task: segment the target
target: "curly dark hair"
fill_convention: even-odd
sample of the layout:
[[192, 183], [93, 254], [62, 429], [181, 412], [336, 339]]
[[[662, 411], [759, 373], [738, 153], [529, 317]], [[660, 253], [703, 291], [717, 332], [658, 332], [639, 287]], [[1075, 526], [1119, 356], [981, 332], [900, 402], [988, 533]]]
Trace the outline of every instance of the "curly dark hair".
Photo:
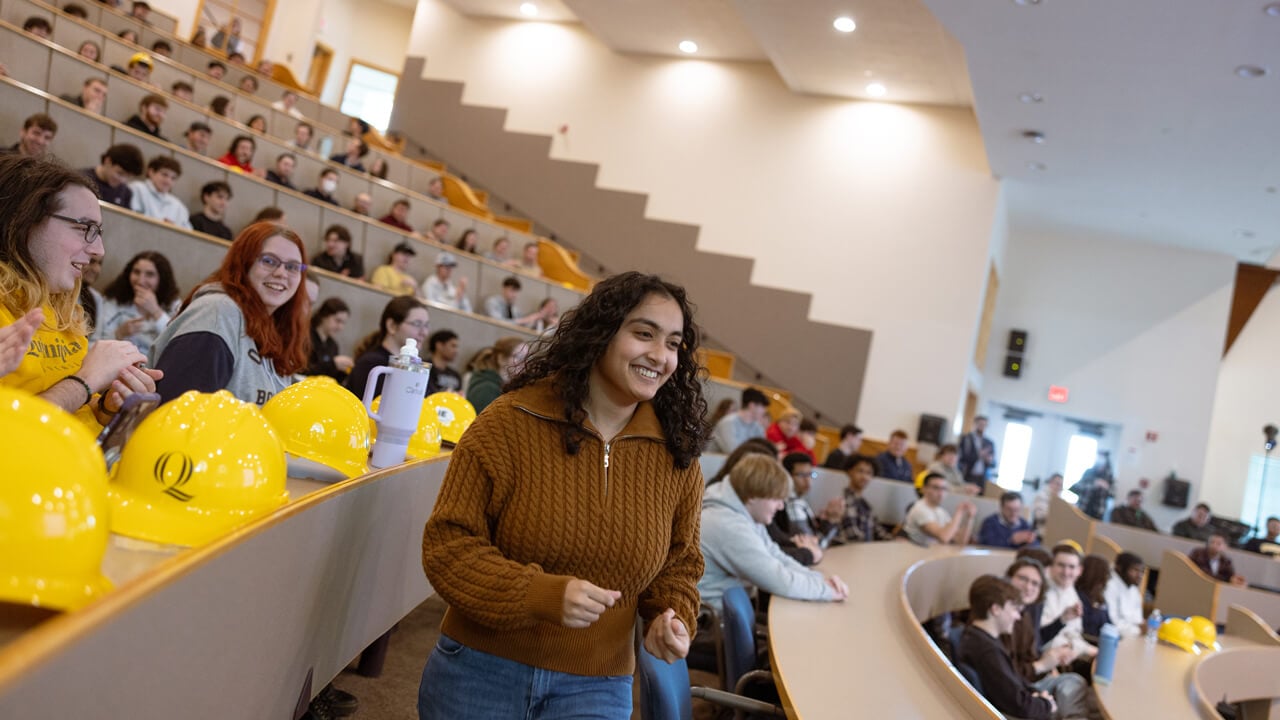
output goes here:
[[148, 260], [155, 266], [159, 281], [155, 293], [158, 303], [168, 311], [180, 294], [171, 265], [167, 257], [157, 251], [142, 251], [127, 262], [121, 272], [103, 292], [103, 295], [121, 304], [131, 304], [134, 300], [134, 292], [130, 276], [133, 269], [139, 260]]
[[629, 313], [651, 295], [673, 299], [680, 308], [683, 322], [682, 337], [677, 353], [677, 366], [671, 377], [658, 390], [652, 403], [664, 433], [666, 445], [677, 468], [686, 469], [700, 454], [710, 432], [702, 386], [707, 373], [696, 358], [702, 331], [694, 320], [694, 309], [683, 288], [656, 276], [632, 271], [613, 276], [597, 284], [589, 296], [564, 315], [554, 335], [536, 342], [518, 375], [508, 382], [503, 391], [513, 391], [549, 377], [563, 402], [566, 424], [563, 437], [566, 453], [575, 455], [587, 433], [584, 425], [587, 415], [584, 406], [589, 390], [589, 376], [597, 361], [603, 355]]

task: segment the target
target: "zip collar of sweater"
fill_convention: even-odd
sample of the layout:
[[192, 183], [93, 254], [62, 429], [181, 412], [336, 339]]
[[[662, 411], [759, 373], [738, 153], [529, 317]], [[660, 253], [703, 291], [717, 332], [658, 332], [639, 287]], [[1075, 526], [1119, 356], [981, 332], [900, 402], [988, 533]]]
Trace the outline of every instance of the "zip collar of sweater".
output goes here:
[[[551, 379], [542, 379], [513, 393], [512, 404], [517, 408], [546, 420], [565, 424], [569, 423], [564, 418], [564, 405]], [[665, 442], [665, 436], [652, 404], [646, 401], [639, 404], [633, 415], [616, 439], [638, 437], [651, 439], [660, 442]], [[587, 419], [585, 425], [592, 435], [599, 437], [599, 434]]]

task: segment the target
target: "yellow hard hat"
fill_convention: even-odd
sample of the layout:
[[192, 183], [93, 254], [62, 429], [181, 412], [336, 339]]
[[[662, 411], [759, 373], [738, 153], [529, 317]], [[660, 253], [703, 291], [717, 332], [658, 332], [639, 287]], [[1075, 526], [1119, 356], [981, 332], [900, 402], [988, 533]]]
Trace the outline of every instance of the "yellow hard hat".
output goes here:
[[363, 404], [349, 391], [339, 386], [333, 378], [326, 376], [312, 376], [294, 384], [270, 398], [262, 408], [262, 412], [281, 438], [286, 452], [339, 471], [347, 477], [355, 477], [366, 474], [370, 440], [369, 419]]
[[1202, 616], [1191, 616], [1187, 621], [1193, 631], [1196, 642], [1208, 649], [1217, 649], [1217, 632], [1215, 624], [1210, 620]]
[[1085, 555], [1084, 551], [1082, 547], [1078, 542], [1073, 539], [1063, 539], [1060, 544], [1068, 546], [1074, 549], [1078, 553], [1082, 556]]
[[225, 390], [210, 394], [190, 391], [150, 413], [124, 447], [119, 463], [114, 468], [110, 493], [113, 514], [110, 530], [123, 535], [158, 543], [194, 546], [209, 542], [255, 518], [287, 503], [285, 451], [279, 437], [257, 407], [239, 400]]
[[1166, 619], [1159, 628], [1157, 636], [1159, 640], [1173, 645], [1191, 653], [1198, 654], [1200, 649], [1196, 646], [1196, 634], [1189, 622], [1183, 619], [1174, 617]]
[[0, 387], [0, 436], [5, 438], [7, 451], [3, 453], [3, 472], [0, 478], [0, 600], [48, 608], [73, 610], [111, 589], [112, 585], [99, 571], [108, 544], [107, 468], [94, 438], [83, 423], [46, 401], [16, 389]]
[[[442, 442], [440, 426], [435, 408], [424, 399], [416, 430], [410, 438], [407, 450], [408, 457], [414, 459], [422, 459], [434, 457], [439, 454]], [[369, 422], [372, 438], [376, 439], [376, 422], [370, 417]], [[380, 405], [381, 395], [373, 400], [371, 407], [373, 411], [377, 412]]]
[[432, 408], [437, 416], [443, 441], [456, 444], [464, 432], [476, 418], [476, 412], [472, 404], [462, 396], [451, 392], [438, 392], [426, 397], [424, 410], [428, 407]]

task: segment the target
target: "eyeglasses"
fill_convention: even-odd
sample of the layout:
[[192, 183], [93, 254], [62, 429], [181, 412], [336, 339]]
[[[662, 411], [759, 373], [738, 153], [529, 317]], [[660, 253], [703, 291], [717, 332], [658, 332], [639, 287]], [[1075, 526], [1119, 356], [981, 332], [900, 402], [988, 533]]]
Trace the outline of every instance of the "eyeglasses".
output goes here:
[[429, 321], [406, 321], [400, 324], [409, 326], [421, 331], [425, 331], [429, 329]]
[[101, 239], [103, 229], [101, 223], [89, 220], [80, 219], [57, 214], [51, 214], [50, 217], [61, 220], [75, 226], [83, 226], [84, 230], [84, 240], [87, 245], [91, 245]]
[[300, 275], [308, 269], [308, 264], [295, 261], [286, 261], [270, 253], [265, 253], [259, 256], [257, 262], [270, 271], [273, 272], [281, 267], [285, 269], [287, 273], [294, 275]]

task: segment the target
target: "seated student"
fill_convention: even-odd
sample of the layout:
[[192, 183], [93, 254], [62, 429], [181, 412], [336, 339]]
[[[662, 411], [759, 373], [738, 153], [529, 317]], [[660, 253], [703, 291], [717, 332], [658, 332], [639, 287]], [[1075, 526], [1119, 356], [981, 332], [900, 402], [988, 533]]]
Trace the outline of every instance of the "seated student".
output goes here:
[[546, 297], [539, 305], [538, 311], [542, 314], [542, 319], [538, 320], [531, 328], [535, 333], [545, 334], [550, 332], [556, 328], [560, 321], [560, 315], [558, 311], [558, 303], [554, 297]]
[[361, 255], [350, 250], [352, 239], [351, 232], [344, 226], [335, 223], [325, 230], [322, 252], [313, 257], [312, 266], [355, 279], [362, 279], [364, 274], [363, 263]]
[[1113, 509], [1109, 521], [1114, 524], [1135, 527], [1155, 532], [1159, 532], [1150, 515], [1142, 509], [1143, 495], [1142, 490], [1134, 489], [1127, 494], [1125, 505]]
[[1082, 633], [1088, 639], [1097, 638], [1100, 634], [1102, 626], [1110, 622], [1109, 610], [1106, 604], [1105, 589], [1111, 574], [1111, 565], [1104, 557], [1094, 554], [1084, 556], [1081, 565], [1081, 572], [1075, 583], [1082, 606]]
[[740, 409], [736, 412], [728, 414], [716, 424], [707, 451], [726, 453], [730, 452], [751, 438], [763, 438], [765, 433], [763, 422], [767, 415], [767, 410], [770, 402], [768, 397], [757, 389], [749, 387], [742, 391]]
[[[1069, 665], [1074, 657], [1074, 653], [1069, 646], [1045, 650], [1040, 639], [1040, 621], [1043, 609], [1045, 577], [1044, 566], [1038, 559], [1019, 555], [1006, 571], [1005, 576], [1020, 593], [1023, 606], [1022, 614], [1006, 641], [1014, 667], [1024, 678], [1034, 684], [1040, 682], [1051, 683], [1053, 678], [1059, 676], [1055, 669]], [[1051, 687], [1039, 686], [1040, 690], [1047, 690]]]
[[881, 524], [869, 502], [863, 496], [863, 492], [874, 477], [876, 469], [874, 460], [868, 456], [854, 455], [847, 473], [849, 477], [849, 484], [844, 491], [842, 501], [842, 514], [838, 539], [843, 543], [882, 541], [894, 539], [892, 534]]
[[413, 247], [406, 242], [401, 242], [395, 246], [389, 255], [387, 263], [375, 269], [370, 278], [370, 283], [376, 287], [398, 295], [416, 295], [418, 288], [418, 283], [407, 271], [412, 258], [416, 253]]
[[283, 93], [280, 99], [271, 104], [274, 110], [284, 112], [294, 119], [301, 119], [305, 116], [295, 107], [299, 96], [294, 92], [286, 89]]
[[[256, 94], [259, 88], [259, 84], [256, 78], [251, 75], [245, 75], [241, 77], [238, 85], [239, 89], [244, 92], [250, 94]], [[235, 62], [230, 57], [229, 61]]]
[[382, 223], [393, 226], [406, 232], [413, 233], [414, 231], [413, 227], [407, 223], [407, 220], [410, 209], [410, 204], [408, 200], [401, 198], [393, 202], [388, 214], [378, 220]]
[[793, 452], [811, 453], [804, 445], [799, 433], [800, 427], [803, 417], [800, 411], [794, 408], [788, 408], [778, 415], [777, 419], [766, 428], [765, 438], [774, 444], [780, 456]]
[[1191, 516], [1175, 523], [1171, 531], [1173, 535], [1201, 541], [1206, 541], [1216, 531], [1210, 522], [1212, 516], [1209, 504], [1199, 502], [1194, 508]]
[[1085, 639], [1083, 626], [1084, 602], [1075, 584], [1082, 571], [1082, 555], [1075, 545], [1063, 543], [1052, 548], [1052, 561], [1049, 566], [1044, 606], [1041, 618], [1040, 638], [1045, 647], [1051, 648], [1070, 647], [1073, 660], [1088, 660], [1096, 656], [1098, 648]]
[[296, 165], [296, 156], [288, 152], [278, 155], [274, 168], [267, 171], [265, 178], [268, 181], [282, 186], [295, 191], [296, 189], [291, 180], [294, 169]]
[[434, 273], [422, 283], [422, 293], [429, 302], [442, 305], [466, 312], [471, 312], [472, 308], [470, 299], [467, 295], [467, 279], [464, 275], [456, 280], [452, 279], [452, 273], [457, 264], [457, 258], [451, 253], [442, 250], [437, 256]]
[[135, 211], [185, 229], [192, 229], [187, 208], [172, 192], [173, 186], [181, 174], [181, 165], [171, 157], [159, 154], [147, 163], [145, 179], [133, 181], [129, 185], [132, 195], [130, 208]]
[[228, 204], [232, 196], [232, 190], [227, 183], [220, 181], [212, 181], [202, 186], [201, 191], [202, 211], [190, 217], [190, 221], [193, 229], [199, 232], [228, 240], [233, 240], [232, 230], [223, 222]]
[[487, 259], [500, 264], [507, 265], [511, 264], [511, 258], [509, 257], [510, 241], [506, 236], [495, 239], [490, 251], [484, 255]]
[[969, 501], [960, 502], [954, 517], [941, 505], [949, 488], [946, 478], [937, 474], [929, 474], [925, 479], [923, 486], [923, 497], [913, 504], [907, 514], [903, 528], [908, 538], [916, 544], [927, 547], [940, 543], [945, 544], [966, 545], [969, 541], [977, 508]]
[[[358, 343], [354, 352], [355, 360], [344, 386], [358, 397], [363, 398], [370, 372], [376, 368], [388, 364], [392, 355], [399, 352], [407, 339], [413, 338], [421, 348], [429, 329], [429, 314], [427, 308], [416, 298], [409, 296], [400, 296], [389, 301], [382, 312], [377, 329]], [[375, 395], [380, 394], [382, 381], [380, 377]]]
[[217, 160], [221, 163], [246, 174], [256, 174], [252, 164], [256, 148], [256, 141], [249, 135], [238, 135], [232, 140], [227, 153]]
[[68, 3], [63, 7], [63, 11], [67, 16], [82, 19], [88, 19], [88, 14], [86, 9], [81, 5], [74, 3]]
[[1266, 535], [1262, 537], [1252, 537], [1243, 547], [1246, 551], [1274, 555], [1280, 552], [1280, 518], [1273, 516], [1266, 519]]
[[450, 226], [449, 222], [442, 217], [433, 222], [427, 239], [433, 240], [444, 245], [448, 245], [447, 237]]
[[317, 187], [306, 190], [303, 194], [330, 204], [334, 206], [341, 206], [334, 194], [338, 185], [338, 172], [331, 168], [324, 168], [320, 173]]
[[161, 140], [167, 140], [160, 132], [161, 125], [167, 113], [168, 103], [163, 96], [156, 94], [148, 94], [142, 98], [139, 104], [139, 111], [128, 119], [125, 124], [130, 127]]
[[52, 27], [48, 20], [39, 16], [33, 16], [26, 19], [22, 27], [23, 31], [27, 32], [37, 37], [47, 40], [52, 36]]
[[280, 208], [272, 206], [268, 206], [260, 210], [255, 216], [250, 224], [266, 221], [276, 223], [281, 225], [286, 224], [284, 211]]
[[118, 144], [110, 147], [100, 158], [99, 164], [92, 168], [86, 168], [81, 171], [93, 181], [97, 189], [100, 199], [125, 208], [131, 208], [132, 192], [127, 183], [142, 174], [144, 161], [142, 153], [136, 146], [129, 144]]
[[458, 334], [451, 330], [443, 329], [431, 334], [427, 341], [425, 358], [432, 366], [427, 388], [428, 395], [443, 391], [461, 393], [464, 380], [450, 365], [457, 357], [459, 350]]
[[[517, 310], [516, 303], [520, 291], [522, 287], [518, 279], [512, 275], [503, 279], [500, 294], [492, 295], [484, 300], [484, 310], [486, 315], [491, 318], [518, 324], [526, 324], [517, 322]], [[523, 320], [527, 318], [519, 317]]]
[[260, 133], [267, 134], [267, 125], [265, 117], [259, 114], [255, 114], [250, 117], [246, 125], [251, 129]]
[[173, 83], [170, 89], [170, 93], [179, 99], [189, 102], [194, 102], [194, 89], [192, 84], [180, 80]]
[[62, 95], [61, 99], [95, 114], [101, 114], [107, 97], [108, 91], [105, 81], [95, 76], [86, 79], [82, 85], [81, 92], [77, 95]]
[[531, 241], [524, 245], [521, 258], [517, 266], [518, 269], [525, 273], [535, 277], [542, 277], [542, 271], [539, 259], [539, 244], [535, 241]]
[[172, 46], [166, 41], [162, 39], [158, 39], [153, 42], [151, 49], [152, 54], [167, 58], [171, 58], [173, 53]]
[[[141, 52], [133, 54], [129, 61], [126, 72], [132, 78], [146, 85], [154, 86], [150, 79], [154, 64], [153, 59], [146, 53]], [[136, 43], [136, 39], [132, 42]]]
[[824, 577], [821, 573], [806, 568], [783, 552], [769, 536], [765, 526], [782, 507], [787, 490], [787, 473], [773, 457], [752, 454], [742, 458], [731, 471], [726, 482], [718, 482], [707, 487], [703, 498], [700, 545], [705, 562], [704, 574], [698, 584], [701, 600], [719, 611], [724, 591], [731, 587], [745, 586], [783, 597], [805, 600], [837, 601], [847, 598], [848, 588], [838, 576]]
[[862, 443], [863, 431], [854, 424], [845, 424], [840, 430], [838, 446], [830, 452], [822, 464], [824, 468], [840, 470], [847, 472]]
[[229, 66], [245, 66], [245, 56], [239, 52], [230, 52], [227, 57]]
[[146, 24], [150, 25], [149, 14], [151, 9], [149, 4], [143, 0], [136, 0], [132, 3], [130, 15], [134, 18]]
[[[878, 476], [909, 483], [913, 482], [911, 462], [905, 458], [908, 442], [908, 436], [906, 432], [896, 428], [891, 434], [888, 444], [887, 449], [876, 456]], [[939, 474], [945, 481], [945, 476]]]
[[450, 204], [444, 193], [444, 185], [441, 177], [436, 176], [429, 181], [424, 193], [431, 199], [446, 205]]
[[1053, 473], [1042, 485], [1035, 497], [1033, 503], [1033, 519], [1035, 527], [1042, 527], [1047, 520], [1052, 498], [1061, 496], [1063, 488], [1063, 476], [1059, 473]]
[[218, 116], [233, 119], [234, 109], [234, 99], [223, 95], [218, 95], [211, 100], [209, 108], [212, 113]]
[[822, 511], [821, 515], [815, 513], [805, 496], [811, 487], [815, 472], [811, 457], [802, 453], [791, 453], [783, 458], [782, 462], [790, 477], [789, 490], [783, 508], [775, 514], [768, 526], [769, 534], [787, 554], [805, 566], [811, 566], [820, 562], [823, 556], [823, 539], [829, 531], [836, 530], [843, 515], [844, 505], [840, 498], [833, 499]]
[[295, 136], [291, 143], [295, 147], [301, 150], [309, 150], [314, 133], [314, 129], [312, 125], [306, 122], [299, 122], [295, 128]]
[[102, 52], [100, 46], [95, 42], [88, 40], [82, 42], [78, 50], [78, 55], [83, 58], [91, 62], [96, 63], [101, 59]]
[[207, 65], [206, 73], [212, 78], [220, 81], [224, 79], [227, 69], [225, 64], [217, 60], [212, 60]]
[[104, 297], [98, 324], [93, 335], [94, 340], [105, 339], [130, 341], [144, 354], [149, 354], [152, 346], [181, 306], [181, 298], [170, 262], [162, 253], [151, 251], [144, 251], [131, 258], [117, 277], [103, 292]]
[[1039, 543], [1039, 538], [1028, 520], [1022, 516], [1023, 505], [1020, 493], [1009, 491], [1001, 495], [999, 512], [986, 518], [980, 526], [977, 543], [985, 546], [1015, 549]]
[[480, 412], [500, 396], [504, 385], [515, 373], [523, 362], [527, 352], [527, 345], [522, 337], [501, 337], [493, 346], [481, 350], [468, 364], [471, 374], [466, 393], [466, 399], [472, 404], [476, 411]]
[[364, 216], [370, 216], [373, 200], [371, 194], [364, 192], [360, 192], [355, 196], [352, 209], [354, 213]]
[[975, 579], [970, 588], [970, 621], [963, 631], [956, 660], [974, 669], [980, 681], [984, 697], [1001, 712], [1029, 720], [1048, 720], [1052, 718], [1077, 718], [1091, 716], [1085, 700], [1087, 689], [1084, 679], [1074, 674], [1061, 675], [1050, 689], [1040, 689], [1030, 683], [1015, 669], [1009, 652], [1001, 640], [1001, 636], [1008, 635], [1022, 616], [1021, 593], [1005, 579], [990, 575], [985, 575]]
[[817, 441], [818, 425], [812, 420], [807, 418], [803, 418], [799, 426], [798, 435], [805, 452], [816, 465], [816, 456], [814, 453]]
[[136, 45], [138, 42], [138, 37], [137, 32], [131, 29], [124, 29], [117, 33], [118, 38], [128, 43]]
[[1104, 589], [1104, 597], [1110, 620], [1117, 628], [1122, 638], [1141, 635], [1145, 630], [1145, 617], [1143, 611], [1143, 595], [1140, 586], [1144, 571], [1144, 564], [1141, 558], [1133, 553], [1123, 552], [1117, 556], [1114, 567]]
[[354, 363], [352, 358], [341, 354], [336, 338], [343, 330], [350, 314], [349, 306], [340, 297], [330, 297], [319, 304], [312, 314], [310, 322], [311, 334], [311, 345], [307, 367], [303, 374], [310, 375], [323, 375], [331, 377], [340, 383], [345, 382], [348, 373], [352, 370]]
[[348, 140], [345, 152], [330, 156], [329, 161], [339, 163], [359, 172], [364, 172], [365, 168], [360, 159], [368, 154], [369, 150], [368, 146], [364, 141], [357, 137], [351, 137]]
[[221, 26], [216, 30], [210, 41], [212, 47], [220, 50], [224, 49], [228, 55], [238, 54], [240, 44], [241, 22], [238, 17], [233, 17], [229, 23]]
[[935, 460], [927, 466], [926, 472], [935, 472], [944, 476], [952, 487], [953, 491], [961, 492], [968, 495], [977, 495], [981, 490], [977, 485], [965, 482], [964, 476], [958, 466], [959, 452], [957, 446], [953, 444], [944, 444], [939, 449]]
[[455, 249], [471, 254], [478, 254], [478, 232], [473, 228], [465, 228], [454, 243]]
[[1188, 558], [1204, 572], [1216, 580], [1243, 587], [1247, 584], [1244, 577], [1235, 573], [1233, 561], [1224, 553], [1229, 544], [1227, 535], [1220, 530], [1214, 529], [1208, 537], [1205, 547], [1195, 548], [1188, 554]]
[[0, 151], [0, 155], [20, 155], [33, 158], [40, 158], [44, 157], [58, 130], [57, 124], [48, 114], [38, 113], [27, 117], [24, 121], [18, 142], [11, 146]]

